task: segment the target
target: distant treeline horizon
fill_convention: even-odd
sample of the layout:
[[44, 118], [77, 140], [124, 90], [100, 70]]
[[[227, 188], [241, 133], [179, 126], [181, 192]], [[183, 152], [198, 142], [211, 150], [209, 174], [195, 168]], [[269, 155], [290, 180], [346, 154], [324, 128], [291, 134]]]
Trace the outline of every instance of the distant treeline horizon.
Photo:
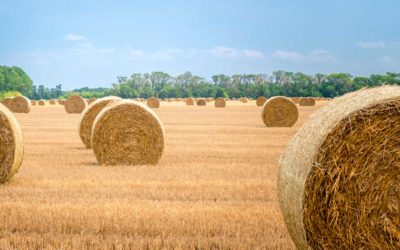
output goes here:
[[154, 96], [160, 98], [210, 97], [223, 97], [236, 98], [245, 97], [256, 98], [260, 96], [270, 97], [278, 95], [292, 97], [308, 96], [313, 97], [327, 97], [331, 98], [366, 87], [373, 87], [385, 84], [391, 84], [400, 85], [400, 73], [387, 72], [386, 74], [372, 74], [368, 77], [360, 76], [354, 76], [348, 73], [317, 74], [313, 75], [297, 72], [290, 72], [281, 70], [275, 71], [271, 74], [235, 74], [231, 75], [219, 74], [211, 76], [212, 82], [200, 76], [194, 75], [190, 72], [186, 72], [175, 77], [161, 71], [149, 73], [134, 73], [130, 77], [118, 76], [116, 83], [111, 84], [111, 88], [94, 88], [84, 87], [70, 91], [63, 90], [60, 83], [54, 88], [49, 88], [42, 85], [35, 85], [23, 69], [15, 66], [9, 67], [0, 65], [0, 99], [21, 94], [33, 99], [49, 99], [66, 98], [73, 94], [78, 94], [86, 98], [94, 97], [98, 98], [112, 95], [124, 98], [148, 98]]

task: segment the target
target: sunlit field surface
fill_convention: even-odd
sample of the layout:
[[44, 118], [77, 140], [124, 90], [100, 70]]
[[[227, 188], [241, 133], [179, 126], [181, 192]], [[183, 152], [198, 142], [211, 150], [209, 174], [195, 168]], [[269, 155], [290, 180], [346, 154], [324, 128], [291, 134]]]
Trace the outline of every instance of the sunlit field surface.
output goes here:
[[286, 229], [279, 206], [277, 190], [278, 160], [287, 143], [312, 112], [325, 104], [319, 101], [315, 107], [299, 107], [299, 120], [293, 128], [266, 128], [261, 119], [261, 108], [252, 103], [228, 102], [226, 108], [215, 109], [212, 102], [205, 107], [187, 106], [179, 102], [172, 103], [162, 102], [160, 108], [155, 110], [165, 127], [166, 141], [163, 157], [157, 166], [99, 166], [92, 151], [84, 148], [78, 134], [79, 115], [65, 113], [63, 106], [34, 106], [29, 114], [15, 114], [23, 131], [25, 152], [23, 163], [20, 170], [9, 183], [0, 186], [0, 249], [97, 249], [166, 248], [185, 249], [202, 248], [257, 249], [292, 249], [294, 246]]

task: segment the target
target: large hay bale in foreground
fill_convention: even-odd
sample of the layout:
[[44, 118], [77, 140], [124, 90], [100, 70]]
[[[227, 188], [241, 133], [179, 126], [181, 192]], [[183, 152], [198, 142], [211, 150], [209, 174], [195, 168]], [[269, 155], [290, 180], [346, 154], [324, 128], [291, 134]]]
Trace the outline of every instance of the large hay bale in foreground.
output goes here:
[[147, 165], [157, 164], [161, 157], [164, 147], [164, 129], [162, 124], [157, 115], [149, 108], [143, 104], [135, 101], [124, 100], [119, 102], [114, 103], [106, 107], [98, 114], [93, 125], [91, 144], [96, 157], [100, 164], [113, 165]]
[[154, 97], [150, 97], [147, 101], [147, 105], [151, 108], [159, 108], [160, 104], [160, 100], [159, 102], [158, 98]]
[[302, 97], [301, 99], [300, 97], [299, 105], [302, 106], [314, 106], [315, 104], [315, 99], [311, 97]]
[[281, 156], [278, 186], [281, 206], [288, 230], [298, 249], [380, 249], [398, 249], [400, 245], [400, 143], [400, 86], [383, 86], [377, 88], [360, 90], [335, 99], [314, 113], [290, 142], [285, 153]]
[[80, 122], [79, 125], [79, 135], [81, 139], [86, 148], [91, 148], [91, 141], [92, 129], [94, 121], [103, 108], [112, 103], [121, 100], [121, 98], [119, 97], [114, 96], [110, 96], [108, 97], [100, 98], [88, 106], [84, 111], [81, 116]]
[[292, 127], [296, 122], [298, 118], [298, 110], [294, 102], [289, 99], [289, 98], [281, 96], [277, 96], [271, 98], [266, 101], [263, 107], [261, 114], [262, 119], [264, 123], [267, 127]]
[[19, 169], [21, 165], [23, 156], [23, 146], [22, 135], [20, 127], [14, 115], [4, 106], [0, 104], [0, 165], [0, 183], [3, 183], [9, 180]]
[[89, 105], [95, 101], [96, 101], [96, 98], [94, 97], [87, 99], [87, 104]]
[[226, 106], [226, 102], [224, 98], [220, 97], [216, 98], [214, 102], [214, 106], [217, 108], [224, 108]]
[[186, 105], [194, 105], [195, 102], [193, 98], [187, 98], [185, 101]]
[[56, 105], [57, 104], [57, 100], [53, 99], [50, 99], [49, 102], [50, 105]]
[[41, 106], [45, 106], [46, 104], [45, 100], [42, 99], [38, 101], [38, 105]]
[[205, 99], [201, 98], [200, 98], [196, 100], [196, 105], [199, 106], [206, 106], [206, 102], [207, 103]]
[[11, 101], [10, 106], [10, 110], [15, 113], [29, 113], [31, 109], [31, 102], [27, 97], [23, 96], [15, 96]]
[[85, 109], [87, 105], [87, 104], [84, 98], [78, 95], [73, 95], [69, 97], [65, 103], [64, 107], [67, 113], [82, 113]]
[[257, 98], [256, 101], [256, 105], [259, 106], [263, 106], [267, 100], [268, 99], [263, 96], [261, 96]]

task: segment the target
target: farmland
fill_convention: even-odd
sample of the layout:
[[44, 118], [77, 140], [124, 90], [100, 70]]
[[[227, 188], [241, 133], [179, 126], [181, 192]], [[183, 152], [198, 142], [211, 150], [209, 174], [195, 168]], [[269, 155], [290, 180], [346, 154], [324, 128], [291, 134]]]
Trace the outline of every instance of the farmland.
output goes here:
[[290, 249], [294, 246], [286, 229], [279, 206], [277, 190], [278, 158], [290, 139], [312, 112], [326, 103], [319, 101], [315, 107], [299, 107], [299, 120], [293, 128], [266, 128], [261, 119], [261, 107], [256, 107], [255, 102], [243, 103], [229, 101], [226, 108], [216, 109], [211, 102], [204, 107], [186, 106], [181, 102], [162, 102], [160, 108], [155, 110], [165, 127], [166, 140], [164, 154], [157, 166], [99, 166], [91, 150], [85, 149], [78, 135], [79, 114], [67, 114], [61, 105], [34, 106], [29, 114], [15, 114], [23, 132], [25, 153], [21, 169], [10, 182], [0, 186], [0, 249], [50, 249], [54, 248], [77, 249], [93, 248], [97, 249], [162, 248], [222, 248], [241, 249], [245, 248]]

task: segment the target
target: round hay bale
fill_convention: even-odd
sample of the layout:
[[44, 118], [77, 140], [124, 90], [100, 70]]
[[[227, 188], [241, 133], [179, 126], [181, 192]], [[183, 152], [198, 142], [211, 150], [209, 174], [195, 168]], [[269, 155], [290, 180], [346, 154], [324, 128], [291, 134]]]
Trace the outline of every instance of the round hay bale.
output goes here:
[[224, 108], [226, 106], [226, 102], [224, 98], [219, 97], [217, 98], [216, 98], [214, 102], [214, 106], [217, 108]]
[[64, 106], [67, 113], [82, 113], [85, 109], [87, 105], [87, 104], [84, 98], [78, 95], [72, 95], [66, 101]]
[[14, 115], [4, 106], [0, 103], [0, 156], [1, 160], [0, 167], [0, 183], [3, 183], [11, 179], [14, 174], [18, 171], [21, 165], [23, 156], [23, 146], [22, 135], [20, 127]]
[[45, 100], [42, 99], [38, 101], [38, 105], [41, 106], [45, 106], [46, 104]]
[[400, 157], [400, 125], [400, 86], [383, 86], [377, 88], [365, 89], [336, 98], [314, 113], [293, 138], [281, 157], [278, 187], [282, 211], [290, 234], [298, 249], [398, 249], [400, 245]]
[[311, 97], [302, 97], [301, 99], [300, 97], [299, 105], [302, 106], [314, 106], [315, 104], [315, 99]]
[[14, 97], [9, 105], [10, 105], [10, 110], [15, 113], [29, 113], [31, 109], [31, 102], [27, 97], [23, 96], [17, 96], [15, 97]]
[[61, 105], [65, 105], [66, 100], [64, 99], [58, 99], [58, 104]]
[[271, 98], [266, 101], [263, 107], [261, 114], [262, 119], [264, 123], [267, 127], [292, 127], [296, 122], [298, 118], [298, 110], [296, 106], [293, 101], [288, 98], [281, 96], [277, 96]]
[[153, 97], [149, 98], [147, 101], [147, 105], [151, 108], [159, 108], [160, 106], [160, 101], [157, 99], [159, 98]]
[[87, 99], [87, 104], [89, 105], [95, 101], [96, 101], [96, 98], [92, 97], [92, 98]]
[[194, 105], [195, 102], [193, 98], [187, 98], [185, 102], [187, 106], [188, 105]]
[[110, 96], [108, 97], [100, 98], [88, 106], [84, 111], [81, 116], [80, 122], [79, 125], [79, 133], [81, 140], [85, 146], [87, 148], [91, 148], [91, 141], [92, 129], [94, 121], [103, 108], [112, 103], [121, 100], [121, 98], [119, 97], [114, 96]]
[[11, 105], [13, 97], [9, 97], [4, 99], [1, 101], [1, 105], [2, 104], [8, 108], [9, 109], [11, 109]]
[[206, 102], [212, 102], [214, 100], [211, 98], [206, 98], [206, 100], [205, 98]]
[[200, 98], [196, 100], [196, 105], [199, 106], [206, 106], [206, 102], [207, 103], [205, 99], [201, 98]]
[[36, 106], [37, 105], [37, 101], [35, 100], [31, 100], [31, 104], [32, 106]]
[[263, 106], [264, 104], [267, 100], [268, 99], [263, 96], [261, 96], [257, 98], [256, 103], [257, 106]]
[[50, 105], [56, 105], [57, 103], [58, 102], [54, 99], [50, 99], [49, 102]]
[[143, 104], [135, 101], [123, 100], [125, 101], [116, 102], [106, 107], [98, 114], [93, 125], [91, 144], [96, 157], [100, 164], [113, 165], [150, 165], [157, 164], [161, 157], [164, 147], [164, 129], [162, 124], [157, 115], [149, 108]]
[[240, 102], [244, 103], [248, 103], [249, 99], [248, 101], [248, 98], [242, 97], [241, 99], [240, 97]]

